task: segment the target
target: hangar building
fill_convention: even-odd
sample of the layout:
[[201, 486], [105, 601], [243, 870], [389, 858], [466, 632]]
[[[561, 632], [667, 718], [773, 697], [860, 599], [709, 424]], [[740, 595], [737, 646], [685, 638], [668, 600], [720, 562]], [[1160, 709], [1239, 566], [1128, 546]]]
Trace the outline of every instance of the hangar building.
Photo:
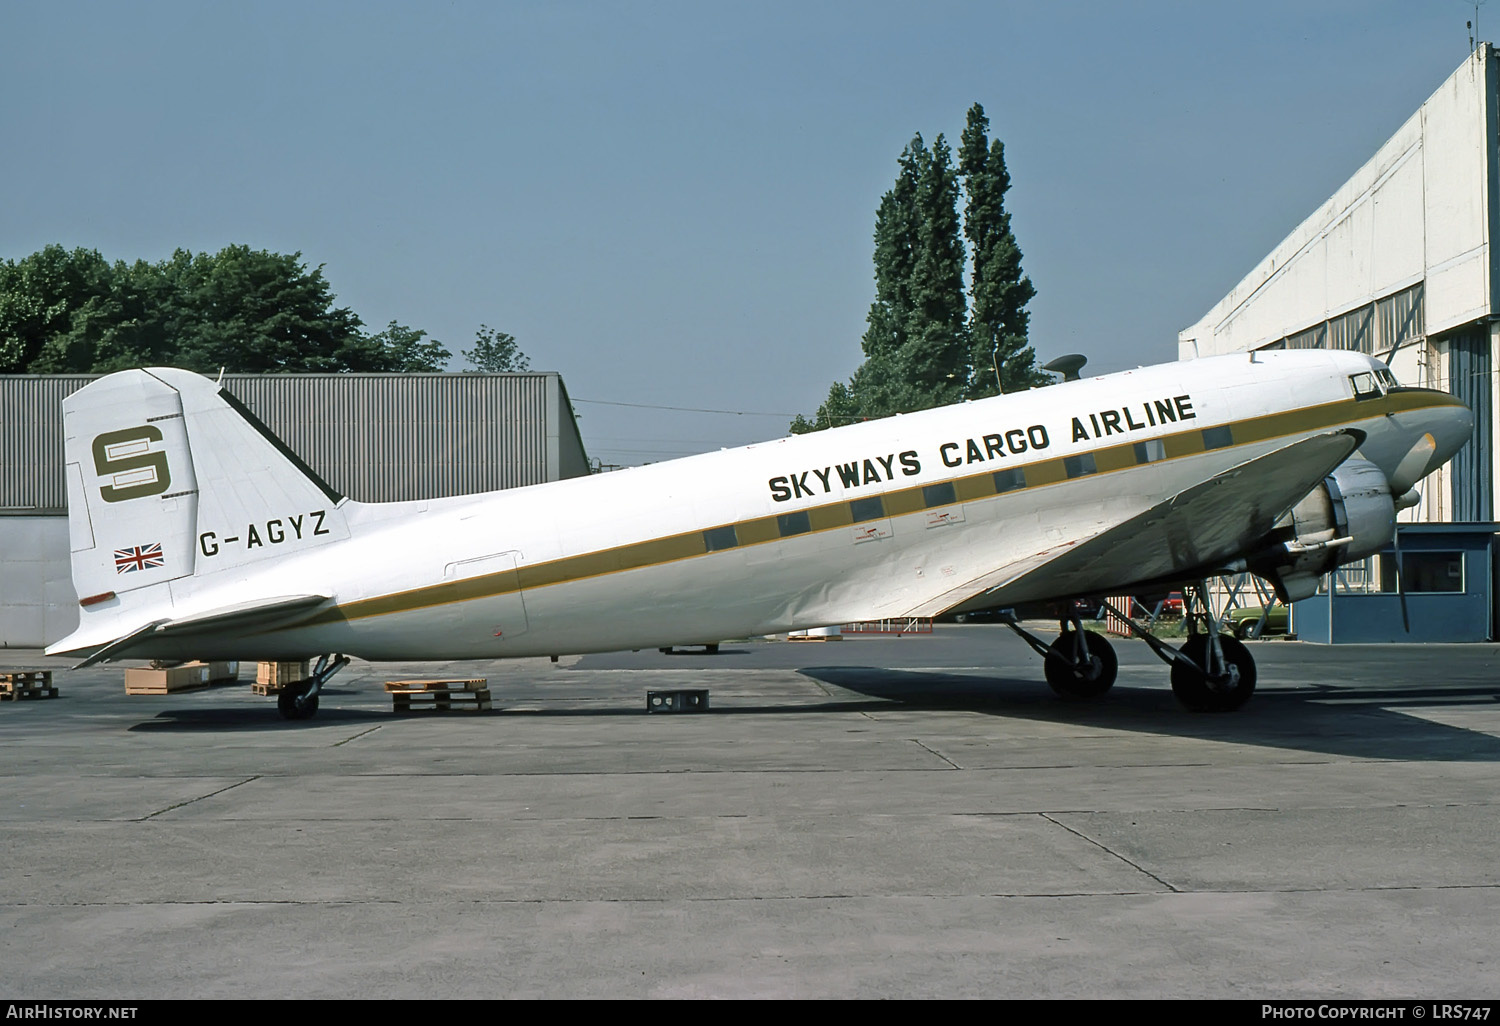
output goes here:
[[[558, 373], [506, 374], [337, 374], [225, 375], [222, 384], [335, 489], [361, 502], [395, 501], [475, 493], [582, 476], [591, 469], [564, 385]], [[70, 580], [63, 459], [62, 399], [92, 381], [96, 376], [17, 376], [0, 376], [0, 647], [36, 647], [68, 634], [77, 624], [77, 599]]]
[[[1296, 228], [1199, 321], [1179, 333], [1180, 359], [1265, 349], [1322, 347], [1363, 351], [1387, 360], [1401, 382], [1452, 391], [1476, 412], [1475, 438], [1446, 466], [1421, 483], [1422, 504], [1400, 516], [1405, 522], [1467, 522], [1494, 536], [1496, 349], [1500, 340], [1500, 144], [1500, 58], [1491, 44], [1483, 42], [1347, 182]], [[1379, 556], [1341, 571], [1332, 593], [1370, 595], [1392, 588], [1392, 575]], [[1488, 555], [1479, 572], [1432, 572], [1450, 588], [1459, 580], [1473, 602], [1489, 603], [1494, 559]], [[1493, 611], [1482, 618], [1495, 638]]]

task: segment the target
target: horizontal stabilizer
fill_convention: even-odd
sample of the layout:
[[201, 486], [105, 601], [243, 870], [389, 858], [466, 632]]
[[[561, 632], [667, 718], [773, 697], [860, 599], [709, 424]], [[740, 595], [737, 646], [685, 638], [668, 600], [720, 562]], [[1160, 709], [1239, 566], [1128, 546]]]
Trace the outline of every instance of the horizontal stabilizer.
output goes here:
[[81, 669], [103, 661], [117, 659], [148, 639], [165, 635], [188, 636], [199, 633], [244, 631], [291, 626], [322, 608], [332, 600], [327, 595], [295, 595], [234, 604], [179, 618], [153, 621], [107, 644], [73, 669]]

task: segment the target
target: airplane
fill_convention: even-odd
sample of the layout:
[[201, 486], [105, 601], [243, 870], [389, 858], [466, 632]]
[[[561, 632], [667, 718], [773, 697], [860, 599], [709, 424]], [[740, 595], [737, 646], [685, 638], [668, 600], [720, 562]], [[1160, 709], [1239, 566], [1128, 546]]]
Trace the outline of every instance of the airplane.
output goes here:
[[[1209, 609], [1203, 582], [1220, 574], [1251, 572], [1268, 580], [1283, 603], [1315, 594], [1321, 574], [1390, 545], [1397, 512], [1420, 501], [1414, 485], [1456, 453], [1473, 431], [1473, 413], [1450, 393], [1400, 385], [1384, 364], [1359, 352], [1302, 350], [1241, 353], [1125, 371], [625, 470], [483, 494], [365, 504], [337, 493], [237, 400], [206, 377], [176, 368], [131, 369], [100, 378], [63, 401], [72, 569], [81, 623], [47, 653], [85, 656], [79, 667], [117, 658], [314, 661], [310, 676], [282, 690], [277, 706], [288, 720], [313, 716], [323, 683], [354, 655], [371, 660], [491, 659], [701, 644], [858, 621], [926, 616], [1040, 600], [1118, 594], [1184, 582]], [[1255, 688], [1254, 658], [1210, 614], [1179, 649], [1130, 623], [1169, 666], [1173, 691], [1189, 710], [1224, 712], [1241, 707]], [[1082, 627], [1067, 601], [1052, 643], [1011, 624], [1042, 656], [1047, 683], [1065, 699], [1098, 699], [1114, 684], [1118, 664], [1110, 641]]]

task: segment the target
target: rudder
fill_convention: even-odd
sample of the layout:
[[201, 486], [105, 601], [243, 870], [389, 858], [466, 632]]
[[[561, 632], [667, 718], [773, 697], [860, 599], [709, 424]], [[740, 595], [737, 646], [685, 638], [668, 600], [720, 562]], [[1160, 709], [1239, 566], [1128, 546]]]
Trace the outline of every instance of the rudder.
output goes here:
[[122, 372], [98, 379], [63, 402], [73, 580], [80, 600], [125, 593], [195, 575], [205, 575], [348, 537], [348, 528], [340, 506], [345, 500], [272, 435], [241, 403], [202, 376], [182, 370], [157, 368]]

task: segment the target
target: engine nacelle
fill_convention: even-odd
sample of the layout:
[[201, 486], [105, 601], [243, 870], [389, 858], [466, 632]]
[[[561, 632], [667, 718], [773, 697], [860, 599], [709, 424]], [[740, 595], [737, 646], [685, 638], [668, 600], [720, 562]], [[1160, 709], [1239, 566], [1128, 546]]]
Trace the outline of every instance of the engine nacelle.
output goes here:
[[1270, 580], [1281, 602], [1295, 601], [1316, 594], [1319, 577], [1338, 566], [1376, 553], [1390, 543], [1394, 535], [1396, 506], [1387, 477], [1377, 465], [1360, 458], [1346, 461], [1277, 522], [1263, 549], [1247, 562], [1252, 571]]

